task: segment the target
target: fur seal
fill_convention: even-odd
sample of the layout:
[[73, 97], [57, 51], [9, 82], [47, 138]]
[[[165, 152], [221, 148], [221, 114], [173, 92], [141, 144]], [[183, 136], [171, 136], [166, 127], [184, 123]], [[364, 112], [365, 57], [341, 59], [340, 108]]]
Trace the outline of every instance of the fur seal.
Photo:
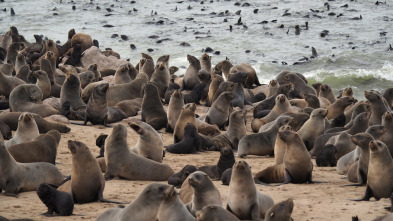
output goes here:
[[189, 103], [193, 103], [200, 104], [201, 97], [204, 89], [206, 85], [203, 83], [198, 83], [192, 90], [191, 92], [183, 95], [185, 104]]
[[79, 78], [74, 74], [68, 74], [66, 79], [61, 89], [60, 97], [61, 109], [61, 114], [65, 116], [69, 119], [76, 120], [85, 120], [78, 117], [73, 116], [72, 111], [73, 110], [77, 110], [83, 117], [85, 114], [86, 105], [81, 98], [81, 86]]
[[128, 65], [124, 64], [117, 69], [113, 79], [114, 84], [116, 85], [120, 84], [129, 83], [132, 81], [128, 73], [129, 69], [128, 70]]
[[275, 106], [276, 97], [281, 94], [285, 95], [287, 96], [292, 87], [290, 84], [286, 84], [284, 85], [280, 85], [280, 86], [277, 91], [274, 95], [267, 98], [261, 102], [254, 108], [253, 115], [254, 118], [259, 118], [263, 115], [263, 111], [270, 110]]
[[82, 33], [77, 33], [73, 35], [71, 39], [71, 47], [73, 47], [77, 44], [80, 44], [81, 46], [81, 52], [82, 52], [94, 45], [93, 42], [93, 40], [90, 35]]
[[113, 107], [115, 107], [123, 111], [128, 117], [132, 117], [138, 115], [138, 113], [141, 109], [142, 102], [142, 98], [134, 98], [136, 99], [128, 100], [124, 100], [118, 103]]
[[189, 175], [190, 174], [198, 170], [197, 169], [195, 166], [191, 165], [186, 165], [182, 170], [168, 178], [168, 184], [172, 185], [178, 188], [180, 188], [185, 180]]
[[194, 193], [192, 197], [192, 201], [186, 205], [187, 208], [194, 217], [196, 212], [206, 206], [213, 205], [222, 206], [222, 201], [220, 193], [208, 176], [207, 174], [201, 171], [196, 171], [189, 175], [187, 179], [189, 183], [194, 189]]
[[206, 106], [211, 106], [213, 104], [213, 100], [216, 93], [220, 85], [224, 82], [223, 78], [218, 75], [212, 75], [211, 78], [212, 79], [210, 84], [209, 86], [207, 98]]
[[159, 208], [158, 214], [157, 216], [158, 220], [162, 220], [181, 221], [195, 221], [195, 216], [194, 218], [180, 199], [177, 190], [173, 190], [173, 193], [166, 196], [162, 202]]
[[303, 94], [311, 94], [316, 95], [316, 93], [314, 89], [312, 87], [308, 86], [306, 82], [300, 77], [297, 74], [293, 73], [287, 73], [283, 78], [286, 83], [290, 83], [292, 85], [293, 95], [293, 96], [302, 98], [303, 96]]
[[221, 180], [222, 175], [225, 170], [232, 167], [235, 162], [235, 158], [232, 149], [228, 147], [222, 147], [220, 153], [220, 157], [218, 162], [217, 165], [211, 166], [203, 166], [198, 168], [198, 171], [202, 171], [206, 173], [211, 179], [216, 180]]
[[189, 62], [189, 66], [186, 71], [184, 75], [182, 88], [187, 90], [191, 90], [199, 83], [198, 74], [199, 70], [201, 69], [201, 65], [199, 59], [191, 55], [187, 54], [187, 59]]
[[9, 97], [13, 89], [22, 84], [23, 84], [27, 83], [18, 78], [10, 76], [5, 75], [1, 70], [0, 73], [0, 95], [5, 95], [3, 96]]
[[328, 115], [326, 116], [328, 120], [330, 120], [336, 117], [341, 113], [344, 113], [346, 107], [350, 105], [354, 102], [354, 98], [352, 97], [345, 96], [338, 99], [328, 107]]
[[279, 132], [280, 138], [286, 143], [287, 147], [282, 164], [277, 165], [269, 167], [257, 173], [254, 177], [256, 183], [298, 183], [312, 183], [316, 182], [312, 180], [313, 163], [311, 162], [311, 158], [307, 150], [300, 137], [296, 132], [290, 130]]
[[134, 201], [125, 207], [123, 208], [118, 207], [107, 210], [101, 214], [97, 217], [96, 221], [105, 221], [109, 220], [128, 221], [147, 221], [156, 220], [159, 210], [160, 206], [164, 200], [171, 197], [176, 194], [174, 187], [166, 184], [158, 183], [151, 183], [146, 186]]
[[49, 184], [58, 185], [63, 181], [63, 177], [61, 173], [54, 165], [47, 163], [43, 162], [33, 163], [19, 163], [15, 161], [4, 145], [3, 141], [0, 141], [0, 172], [1, 176], [0, 181], [0, 192], [5, 189], [5, 196], [17, 196], [18, 192], [32, 191], [36, 191], [40, 184], [45, 182]]
[[230, 169], [225, 170], [222, 175], [221, 179], [222, 183], [222, 185], [229, 185], [231, 177], [232, 172], [232, 168], [228, 168]]
[[36, 86], [40, 88], [40, 89], [43, 94], [43, 99], [45, 99], [49, 97], [51, 93], [51, 84], [50, 80], [47, 75], [46, 72], [42, 71], [36, 71], [31, 74], [37, 79]]
[[107, 167], [105, 174], [105, 179], [111, 179], [115, 177], [119, 177], [130, 180], [138, 180], [161, 181], [168, 180], [169, 177], [174, 174], [174, 173], [170, 166], [165, 164], [159, 163], [136, 154], [131, 151], [128, 146], [127, 141], [127, 132], [126, 127], [118, 123], [113, 129], [111, 133], [108, 137], [105, 142], [105, 160]]
[[193, 124], [196, 129], [198, 126], [196, 121], [195, 114], [196, 107], [195, 103], [191, 103], [183, 106], [176, 122], [176, 123], [173, 135], [174, 137], [174, 143], [177, 143], [184, 139], [184, 130], [185, 126], [189, 123]]
[[40, 135], [31, 141], [25, 142], [14, 145], [7, 148], [9, 152], [17, 162], [24, 163], [43, 162], [47, 162], [55, 165], [55, 162], [57, 153], [57, 149], [61, 138], [60, 133], [56, 130], [52, 130], [47, 133]]
[[234, 150], [237, 150], [238, 148], [239, 141], [246, 135], [246, 112], [243, 113], [241, 110], [236, 111], [232, 112], [229, 118], [229, 125], [227, 131], [223, 134], [221, 134], [212, 138], [213, 141], [215, 142], [214, 149], [220, 149], [225, 146], [229, 147]]
[[290, 73], [295, 74], [300, 78], [307, 84], [308, 83], [306, 78], [301, 74], [296, 72], [292, 72], [285, 70], [281, 72], [276, 76], [275, 80], [279, 83], [279, 85], [287, 84], [285, 83], [287, 83], [285, 79], [284, 78], [286, 75]]
[[68, 193], [56, 190], [56, 189], [45, 183], [41, 184], [40, 184], [37, 190], [37, 194], [41, 201], [47, 206], [48, 210], [44, 215], [47, 216], [52, 216], [53, 213], [59, 214], [61, 216], [68, 216], [72, 215], [74, 207], [74, 202], [72, 196]]
[[[40, 115], [36, 114], [30, 113], [33, 117], [35, 120], [38, 127], [40, 133], [46, 133], [52, 129], [57, 130], [61, 133], [68, 133], [71, 129], [67, 126], [61, 123], [49, 121], [41, 117]], [[19, 117], [24, 113], [22, 112], [6, 112], [4, 113], [0, 113], [0, 120], [7, 124], [11, 130], [17, 130]]]
[[279, 164], [283, 163], [283, 161], [286, 149], [286, 144], [280, 137], [278, 133], [281, 132], [289, 130], [292, 130], [292, 127], [288, 125], [285, 125], [280, 127], [276, 136], [276, 138], [274, 146], [274, 151], [275, 165], [279, 165]]
[[199, 69], [207, 71], [209, 74], [211, 71], [211, 59], [212, 57], [205, 53], [201, 55], [200, 62], [201, 68]]
[[16, 56], [17, 58], [19, 48], [21, 44], [19, 43], [21, 42], [14, 42], [8, 47], [7, 52], [6, 59], [6, 63], [12, 64], [15, 68]]
[[[166, 132], [173, 132], [175, 128], [177, 122], [182, 111], [184, 106], [184, 100], [182, 94], [179, 90], [175, 90], [173, 94], [171, 95], [171, 99], [170, 99], [167, 111], [168, 124], [166, 130]], [[195, 114], [195, 110], [194, 109], [194, 114]], [[194, 120], [195, 118], [195, 116], [194, 115]], [[191, 105], [192, 104], [188, 105], [191, 106]]]
[[36, 85], [28, 84], [24, 84], [18, 86], [11, 92], [9, 100], [10, 104], [10, 109], [12, 112], [25, 111], [34, 113], [38, 114], [43, 117], [45, 117], [56, 114], [59, 114], [59, 111], [50, 106], [46, 104], [42, 104], [42, 93], [40, 89]]
[[214, 124], [218, 126], [221, 130], [225, 130], [225, 125], [227, 124], [231, 109], [231, 101], [235, 96], [234, 92], [230, 92], [228, 91], [221, 94], [209, 109], [209, 110], [205, 118], [205, 122], [210, 124]]
[[38, 127], [34, 119], [30, 113], [24, 113], [19, 116], [18, 121], [18, 126], [16, 131], [12, 139], [9, 140], [5, 145], [7, 148], [14, 145], [23, 143], [28, 142], [33, 140], [37, 137], [39, 136], [39, 132]]
[[238, 84], [234, 82], [229, 81], [225, 81], [220, 84], [217, 90], [214, 95], [213, 99], [212, 100], [212, 105], [216, 99], [224, 92], [229, 91], [235, 91], [235, 90], [238, 86]]
[[247, 73], [247, 76], [244, 81], [244, 87], [252, 89], [254, 84], [257, 86], [261, 86], [261, 83], [260, 85], [255, 69], [250, 65], [245, 63], [241, 63], [230, 68], [230, 77], [226, 79], [228, 79], [233, 75], [240, 72], [245, 73]]
[[97, 64], [92, 64], [88, 67], [87, 71], [88, 70], [92, 72], [93, 72], [96, 80], [97, 81], [101, 80], [101, 73], [98, 69]]
[[[393, 171], [393, 162], [392, 158], [388, 152], [389, 151], [386, 145], [382, 142], [377, 140], [369, 142], [370, 156], [367, 178], [367, 185], [365, 194], [363, 198], [355, 201], [369, 201], [370, 198], [373, 197], [377, 200], [384, 198], [388, 198], [392, 199], [393, 187], [393, 174], [390, 172]], [[390, 208], [392, 211], [393, 207]]]
[[280, 127], [287, 125], [292, 121], [292, 118], [287, 116], [280, 116], [271, 127], [267, 130], [261, 133], [247, 135], [242, 138], [239, 142], [238, 151], [237, 155], [242, 158], [246, 157], [248, 155], [258, 155], [262, 156], [267, 155], [271, 155], [273, 154], [276, 138], [277, 133]]
[[95, 74], [94, 73], [90, 71], [86, 71], [86, 72], [79, 73], [78, 75], [80, 80], [81, 88], [83, 89], [89, 84], [95, 81], [96, 81], [95, 76]]
[[277, 81], [273, 79], [273, 81], [272, 79], [269, 83], [269, 94], [268, 92], [267, 97], [273, 96], [277, 91], [280, 85], [279, 85]]
[[255, 220], [265, 218], [265, 215], [269, 208], [274, 205], [273, 199], [266, 195], [259, 192], [256, 187], [254, 181], [252, 177], [251, 169], [247, 162], [243, 161], [238, 161], [233, 165], [232, 170], [232, 175], [230, 180], [228, 193], [227, 200], [227, 210], [234, 214], [237, 217], [242, 220], [248, 219]]
[[364, 94], [366, 98], [371, 104], [371, 115], [369, 123], [370, 127], [372, 125], [380, 125], [382, 122], [382, 117], [385, 112], [389, 112], [391, 108], [387, 106], [385, 102], [387, 102], [386, 101], [380, 93], [372, 90], [368, 91], [365, 91]]
[[118, 202], [111, 201], [104, 199], [103, 195], [105, 184], [104, 176], [102, 175], [100, 167], [95, 158], [94, 158], [86, 144], [82, 143], [83, 142], [68, 140], [68, 148], [70, 149], [72, 156], [72, 168], [71, 179], [59, 187], [58, 190], [66, 192], [71, 194], [75, 203], [81, 204], [86, 203], [94, 202], [100, 200], [101, 202], [118, 203]]
[[167, 66], [164, 62], [158, 62], [156, 66], [155, 70], [152, 75], [150, 82], [154, 84], [157, 88], [159, 92], [160, 97], [163, 98], [168, 87], [170, 82], [170, 75], [169, 70]]
[[18, 72], [20, 68], [21, 67], [23, 67], [21, 66], [28, 64], [26, 63], [26, 59], [25, 57], [22, 53], [18, 53], [16, 58], [15, 65], [15, 72]]
[[209, 89], [212, 79], [210, 72], [205, 71], [207, 70], [202, 69], [198, 71], [198, 76], [200, 83], [201, 83], [205, 84], [205, 88], [204, 88], [202, 93], [201, 94], [201, 99], [202, 101], [207, 100]]
[[64, 64], [66, 65], [70, 65], [75, 66], [80, 63], [80, 62], [82, 55], [82, 46], [79, 44], [75, 44], [72, 49], [72, 53], [71, 54], [67, 59]]
[[328, 114], [328, 110], [322, 108], [318, 108], [318, 109], [313, 110], [310, 116], [310, 117], [297, 132], [300, 137], [308, 150], [311, 150], [317, 137], [324, 133], [325, 129], [325, 118]]
[[4, 139], [8, 140], [12, 139], [12, 132], [8, 125], [2, 121], [0, 119], [0, 140], [2, 137], [4, 141]]
[[[139, 65], [139, 73], [146, 73], [148, 77], [149, 81], [150, 80], [154, 72], [154, 67], [155, 69], [154, 62], [150, 56], [149, 57], [151, 58], [144, 58], [140, 60]], [[143, 56], [143, 53], [142, 54]]]
[[170, 100], [172, 95], [175, 91], [176, 90], [180, 89], [180, 85], [174, 82], [174, 79], [171, 79], [167, 89], [164, 95], [165, 102], [163, 103], [168, 104], [169, 104]]
[[329, 102], [333, 104], [336, 100], [336, 98], [333, 93], [331, 87], [327, 84], [322, 84], [320, 87], [319, 93], [318, 96], [321, 97], [325, 98], [329, 100]]
[[292, 221], [293, 219], [291, 217], [293, 210], [294, 205], [293, 200], [291, 198], [276, 204], [270, 208], [267, 212], [265, 216], [265, 221]]
[[197, 130], [193, 124], [191, 123], [187, 123], [183, 130], [184, 132], [184, 136], [182, 140], [180, 142], [172, 144], [166, 147], [166, 151], [171, 153], [182, 154], [188, 154], [193, 153], [207, 149], [203, 141], [203, 138], [198, 134]]
[[236, 216], [231, 213], [220, 206], [206, 206], [201, 210], [197, 211], [196, 216], [196, 220], [199, 221], [223, 221], [221, 220], [230, 221], [240, 221]]
[[141, 107], [142, 113], [142, 120], [152, 126], [154, 129], [159, 130], [162, 128], [166, 127], [168, 123], [168, 120], [167, 115], [163, 107], [163, 105], [159, 96], [157, 87], [153, 84], [149, 83], [145, 86], [144, 91], [144, 95], [142, 103], [142, 109]]
[[149, 124], [139, 121], [135, 122], [129, 123], [129, 125], [139, 136], [138, 142], [135, 146], [131, 148], [131, 151], [144, 157], [160, 163], [162, 163], [163, 155], [163, 141], [161, 137], [156, 130], [149, 125]]
[[393, 157], [393, 117], [392, 112], [388, 111], [390, 112], [385, 112], [382, 117], [382, 124], [386, 130], [386, 134], [385, 132], [379, 139], [381, 141], [385, 143], [388, 147], [390, 153]]
[[322, 167], [334, 167], [337, 165], [337, 161], [335, 156], [337, 152], [337, 150], [335, 146], [331, 144], [328, 145], [327, 144], [317, 156], [316, 158], [316, 162], [317, 166]]

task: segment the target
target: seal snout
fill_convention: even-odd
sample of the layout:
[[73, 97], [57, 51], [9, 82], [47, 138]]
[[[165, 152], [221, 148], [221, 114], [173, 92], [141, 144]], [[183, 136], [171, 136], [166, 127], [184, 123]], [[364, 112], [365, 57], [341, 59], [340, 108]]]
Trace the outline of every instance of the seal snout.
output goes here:
[[373, 152], [378, 150], [378, 142], [376, 141], [370, 141], [369, 145], [369, 149]]

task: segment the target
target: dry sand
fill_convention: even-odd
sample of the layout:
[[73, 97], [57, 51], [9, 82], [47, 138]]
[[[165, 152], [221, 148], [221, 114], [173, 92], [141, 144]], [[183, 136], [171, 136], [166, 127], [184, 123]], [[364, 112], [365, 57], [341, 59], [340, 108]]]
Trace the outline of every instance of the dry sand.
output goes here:
[[[343, 187], [350, 182], [336, 172], [335, 168], [325, 167], [317, 167], [314, 160], [313, 180], [325, 181], [329, 183], [313, 184], [290, 184], [273, 187], [257, 185], [258, 190], [272, 197], [276, 203], [292, 197], [295, 205], [292, 216], [294, 220], [351, 220], [352, 216], [358, 215], [360, 220], [367, 221], [388, 213], [383, 207], [390, 206], [389, 198], [376, 201], [373, 197], [370, 201], [356, 202], [349, 200], [363, 197], [366, 187]], [[94, 220], [100, 214], [106, 210], [118, 206], [114, 204], [97, 202], [92, 203], [75, 205], [74, 212], [77, 216], [48, 218], [40, 215], [48, 210], [40, 200], [35, 192], [24, 192], [19, 194], [19, 198], [7, 197], [2, 192], [0, 195], [0, 215], [10, 219], [23, 218], [30, 218], [36, 220]], [[112, 129], [101, 126], [87, 126], [67, 125], [72, 128], [71, 132], [62, 135], [57, 157], [57, 166], [64, 175], [71, 175], [71, 154], [67, 146], [67, 140], [78, 140], [87, 144], [95, 157], [99, 154], [99, 150], [95, 145], [96, 138], [102, 133], [109, 134]], [[115, 179], [107, 182], [104, 193], [106, 199], [128, 202], [132, 202], [149, 181], [131, 181]], [[212, 165], [217, 163], [219, 156], [219, 152], [203, 152], [189, 155], [166, 153], [163, 163], [169, 164], [177, 173], [187, 164], [192, 164], [196, 166]], [[253, 174], [265, 168], [274, 164], [274, 159], [270, 157], [248, 156], [245, 160], [251, 165]], [[220, 192], [225, 206], [229, 186], [224, 186], [218, 181], [213, 181]], [[135, 145], [139, 136], [127, 125], [128, 135], [128, 142], [130, 146]], [[166, 133], [161, 133], [165, 146], [173, 142], [172, 134]], [[251, 134], [250, 123], [252, 118], [249, 112], [248, 117], [248, 130]]]

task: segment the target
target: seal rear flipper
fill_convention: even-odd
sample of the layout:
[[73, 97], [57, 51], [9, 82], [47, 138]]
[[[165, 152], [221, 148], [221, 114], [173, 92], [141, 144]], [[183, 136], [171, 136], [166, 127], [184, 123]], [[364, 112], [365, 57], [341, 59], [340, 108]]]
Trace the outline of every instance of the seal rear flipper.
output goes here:
[[307, 182], [311, 184], [322, 183], [329, 183], [326, 181], [318, 181], [312, 180], [312, 172], [310, 172], [308, 176], [308, 178]]
[[129, 204], [129, 202], [125, 202], [113, 201], [102, 198], [98, 200], [100, 200], [100, 202], [108, 203], [123, 204]]
[[368, 186], [367, 186], [365, 194], [363, 198], [361, 199], [351, 199], [351, 201], [369, 201], [372, 196], [373, 198], [373, 193], [370, 187]]

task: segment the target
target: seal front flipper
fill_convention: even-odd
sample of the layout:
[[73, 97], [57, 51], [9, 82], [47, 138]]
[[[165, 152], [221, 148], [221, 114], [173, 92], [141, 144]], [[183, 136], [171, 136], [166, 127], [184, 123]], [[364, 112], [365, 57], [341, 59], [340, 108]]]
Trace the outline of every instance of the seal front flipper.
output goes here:
[[368, 186], [367, 186], [365, 194], [363, 198], [361, 199], [351, 199], [351, 201], [369, 201], [372, 196], [373, 198], [373, 193], [370, 187]]
[[16, 180], [14, 179], [6, 181], [5, 191], [5, 195], [8, 196], [12, 196], [18, 198], [18, 185]]
[[98, 197], [100, 202], [110, 203], [121, 204], [129, 204], [129, 202], [121, 202], [109, 200], [103, 198], [103, 187], [102, 190], [100, 190]]

